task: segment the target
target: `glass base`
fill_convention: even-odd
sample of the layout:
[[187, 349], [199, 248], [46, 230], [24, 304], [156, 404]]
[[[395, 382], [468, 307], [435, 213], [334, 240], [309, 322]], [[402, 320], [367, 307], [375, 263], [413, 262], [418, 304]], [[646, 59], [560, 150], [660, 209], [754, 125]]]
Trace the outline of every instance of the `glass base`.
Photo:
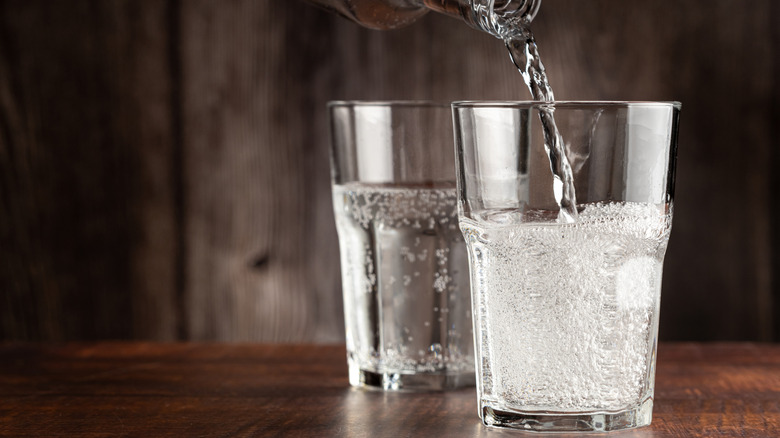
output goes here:
[[440, 374], [428, 373], [406, 374], [388, 372], [379, 373], [350, 366], [349, 379], [352, 386], [375, 390], [396, 391], [438, 391], [451, 390], [475, 385], [475, 372], [468, 372], [457, 374]]
[[516, 429], [528, 431], [545, 432], [603, 432], [630, 429], [649, 425], [651, 423], [653, 402], [652, 398], [648, 398], [640, 405], [633, 409], [617, 412], [600, 412], [576, 413], [537, 411], [522, 412], [518, 411], [500, 410], [483, 403], [481, 407], [481, 416], [484, 424], [491, 427]]

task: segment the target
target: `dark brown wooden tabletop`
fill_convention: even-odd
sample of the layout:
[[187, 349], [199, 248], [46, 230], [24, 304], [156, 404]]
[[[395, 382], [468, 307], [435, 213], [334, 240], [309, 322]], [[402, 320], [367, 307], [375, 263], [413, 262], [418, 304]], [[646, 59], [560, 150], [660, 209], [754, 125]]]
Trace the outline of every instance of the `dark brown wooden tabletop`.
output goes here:
[[[180, 436], [307, 436], [384, 437], [425, 436], [461, 437], [466, 436], [530, 436], [526, 433], [499, 431], [483, 427], [477, 416], [474, 388], [445, 393], [380, 393], [348, 388], [344, 346], [294, 345], [112, 343], [64, 344], [60, 345], [12, 344], [0, 345], [0, 436]], [[609, 434], [614, 437], [679, 436], [780, 436], [780, 344], [662, 344], [659, 348], [654, 418], [651, 427]]]

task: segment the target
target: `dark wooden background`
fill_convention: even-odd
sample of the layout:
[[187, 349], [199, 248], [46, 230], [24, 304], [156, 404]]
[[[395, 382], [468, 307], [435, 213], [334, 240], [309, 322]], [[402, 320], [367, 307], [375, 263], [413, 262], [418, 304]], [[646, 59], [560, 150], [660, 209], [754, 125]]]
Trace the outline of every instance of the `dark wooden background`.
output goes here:
[[[0, 0], [0, 339], [35, 340], [105, 339], [301, 341], [338, 342], [343, 338], [337, 240], [332, 217], [327, 150], [326, 101], [333, 99], [528, 99], [528, 94], [499, 42], [452, 19], [431, 14], [404, 30], [372, 32], [299, 1], [239, 0]], [[661, 339], [780, 341], [780, 234], [777, 230], [780, 174], [771, 169], [780, 159], [780, 3], [769, 0], [687, 0], [659, 2], [636, 0], [545, 0], [533, 28], [558, 99], [679, 100], [683, 102], [674, 228], [665, 266]]]

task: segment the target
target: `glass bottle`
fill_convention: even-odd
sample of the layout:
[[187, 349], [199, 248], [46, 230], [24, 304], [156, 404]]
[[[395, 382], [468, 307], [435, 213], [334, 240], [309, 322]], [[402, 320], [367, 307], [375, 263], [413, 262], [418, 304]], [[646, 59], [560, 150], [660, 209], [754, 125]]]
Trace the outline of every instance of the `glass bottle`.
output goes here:
[[397, 28], [409, 24], [431, 10], [451, 16], [459, 18], [471, 26], [503, 39], [509, 30], [530, 22], [537, 13], [541, 0], [308, 0], [366, 27], [380, 30]]

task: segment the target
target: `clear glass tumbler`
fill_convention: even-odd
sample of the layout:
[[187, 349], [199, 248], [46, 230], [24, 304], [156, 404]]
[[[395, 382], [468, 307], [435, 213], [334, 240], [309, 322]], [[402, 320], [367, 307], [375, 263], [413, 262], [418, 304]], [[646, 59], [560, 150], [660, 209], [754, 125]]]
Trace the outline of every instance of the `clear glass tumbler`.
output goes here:
[[[457, 102], [453, 104], [458, 175], [459, 223], [467, 243], [470, 265], [477, 371], [478, 411], [485, 425], [540, 431], [610, 431], [647, 425], [651, 423], [662, 267], [671, 227], [679, 103], [643, 102]], [[573, 176], [576, 212], [573, 218], [560, 214], [555, 193], [561, 194], [561, 179], [552, 178], [551, 162], [546, 153], [544, 129], [557, 125]]]
[[333, 201], [340, 248], [349, 375], [351, 385], [389, 390], [443, 390], [474, 384], [473, 344], [467, 255], [464, 241], [458, 227], [451, 109], [449, 105], [424, 102], [332, 102], [329, 106], [331, 126]]

